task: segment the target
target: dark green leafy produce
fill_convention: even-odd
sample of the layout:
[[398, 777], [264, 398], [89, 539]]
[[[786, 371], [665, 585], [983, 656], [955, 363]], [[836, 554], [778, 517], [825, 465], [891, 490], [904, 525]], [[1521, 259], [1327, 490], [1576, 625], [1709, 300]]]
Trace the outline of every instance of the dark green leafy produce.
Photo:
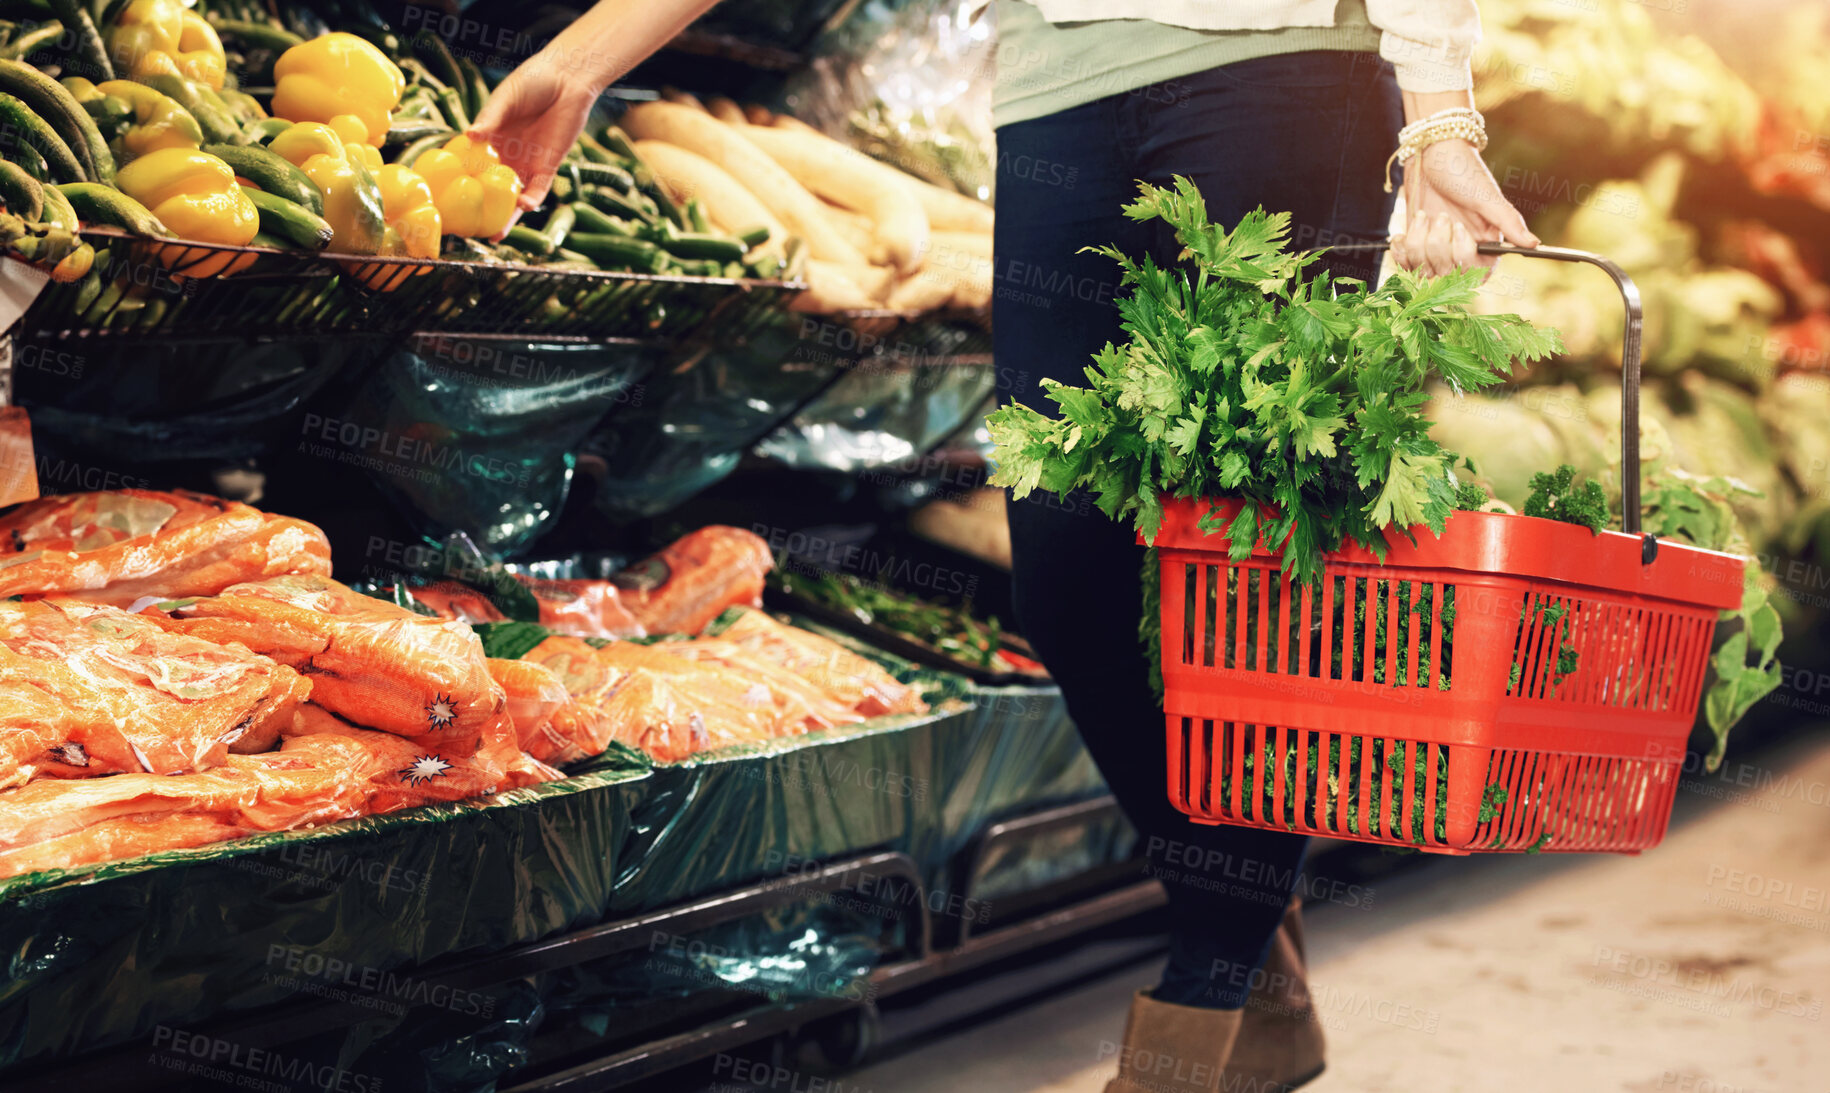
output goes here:
[[1319, 575], [1322, 554], [1352, 540], [1383, 553], [1386, 527], [1442, 529], [1458, 498], [1453, 456], [1428, 437], [1424, 385], [1439, 377], [1459, 391], [1487, 388], [1510, 373], [1514, 359], [1537, 360], [1561, 349], [1559, 338], [1516, 317], [1469, 314], [1481, 274], [1472, 270], [1432, 280], [1401, 272], [1376, 289], [1308, 270], [1319, 256], [1287, 250], [1288, 214], [1249, 213], [1231, 232], [1211, 224], [1195, 184], [1178, 176], [1173, 191], [1144, 184], [1127, 217], [1168, 222], [1185, 249], [1178, 264], [1166, 269], [1107, 247], [1093, 249], [1118, 261], [1130, 292], [1118, 301], [1128, 342], [1096, 353], [1085, 388], [1044, 381], [1060, 419], [1019, 404], [1002, 407], [989, 418], [999, 468], [993, 480], [1022, 497], [1038, 488], [1059, 494], [1086, 487], [1109, 518], [1129, 516], [1148, 539], [1161, 527], [1161, 497], [1240, 497], [1249, 502], [1227, 528], [1233, 557], [1246, 557], [1259, 537], [1282, 548], [1284, 570], [1305, 583]]
[[1611, 512], [1607, 497], [1599, 483], [1592, 480], [1575, 481], [1576, 470], [1565, 463], [1552, 472], [1535, 474], [1530, 481], [1531, 492], [1522, 511], [1523, 515], [1546, 518], [1584, 526], [1597, 533], [1610, 524]]
[[1004, 647], [1002, 628], [994, 615], [981, 622], [968, 609], [936, 604], [848, 574], [821, 572], [813, 575], [776, 570], [770, 579], [783, 589], [872, 625], [898, 632], [958, 660], [988, 670], [1008, 670], [1012, 666], [998, 655]]

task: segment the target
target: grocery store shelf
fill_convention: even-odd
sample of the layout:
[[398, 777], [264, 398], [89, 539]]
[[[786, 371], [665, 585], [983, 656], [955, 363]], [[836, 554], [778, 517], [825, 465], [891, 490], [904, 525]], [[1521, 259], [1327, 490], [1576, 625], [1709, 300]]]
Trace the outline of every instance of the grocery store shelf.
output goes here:
[[562, 270], [506, 263], [338, 255], [180, 242], [155, 242], [105, 229], [84, 229], [84, 238], [108, 257], [99, 277], [49, 285], [21, 318], [18, 329], [26, 338], [275, 337], [397, 338], [419, 331], [486, 336], [668, 342], [692, 334], [742, 339], [756, 323], [780, 311], [802, 286], [792, 282], [603, 271]]

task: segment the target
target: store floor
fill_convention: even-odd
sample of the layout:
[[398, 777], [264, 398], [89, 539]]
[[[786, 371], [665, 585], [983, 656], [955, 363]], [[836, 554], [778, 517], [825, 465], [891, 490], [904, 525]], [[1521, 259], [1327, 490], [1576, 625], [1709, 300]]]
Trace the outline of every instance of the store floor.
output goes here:
[[[1830, 733], [1820, 730], [1711, 775], [1685, 780], [1673, 829], [1662, 846], [1644, 856], [1500, 857], [1439, 861], [1312, 908], [1310, 941], [1318, 1003], [1331, 1046], [1329, 1072], [1307, 1088], [1315, 1093], [1422, 1093], [1552, 1090], [1573, 1093], [1826, 1093], [1830, 1087], [1830, 838]], [[1132, 990], [1152, 977], [1155, 966], [1140, 966], [926, 1041], [843, 1076], [827, 1088], [845, 1093], [1099, 1093]]]

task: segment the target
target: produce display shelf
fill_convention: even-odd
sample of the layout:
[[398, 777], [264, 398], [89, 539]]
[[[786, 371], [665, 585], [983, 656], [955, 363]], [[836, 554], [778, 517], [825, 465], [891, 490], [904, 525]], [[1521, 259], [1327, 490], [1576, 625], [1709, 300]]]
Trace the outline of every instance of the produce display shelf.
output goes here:
[[693, 334], [742, 339], [767, 317], [781, 311], [803, 285], [796, 282], [622, 272], [562, 270], [509, 263], [339, 255], [172, 241], [153, 241], [98, 227], [84, 230], [84, 239], [107, 258], [88, 279], [47, 285], [21, 319], [18, 329], [26, 338], [142, 338], [154, 336], [340, 337], [395, 338], [422, 331], [455, 334], [668, 342]]

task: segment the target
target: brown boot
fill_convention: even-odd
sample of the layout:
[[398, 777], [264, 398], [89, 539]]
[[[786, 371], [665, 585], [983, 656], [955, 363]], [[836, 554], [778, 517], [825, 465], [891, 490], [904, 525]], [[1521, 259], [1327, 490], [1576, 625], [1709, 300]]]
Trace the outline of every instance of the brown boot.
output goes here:
[[1312, 1081], [1324, 1070], [1324, 1038], [1307, 987], [1299, 900], [1293, 900], [1273, 941], [1263, 970], [1264, 979], [1247, 1000], [1239, 1033], [1217, 1088], [1225, 1093], [1286, 1093]]
[[1244, 1011], [1206, 1009], [1159, 1002], [1142, 990], [1134, 998], [1119, 1055], [1119, 1076], [1107, 1084], [1105, 1093], [1205, 1093], [1215, 1089], [1219, 1074], [1233, 1048]]

